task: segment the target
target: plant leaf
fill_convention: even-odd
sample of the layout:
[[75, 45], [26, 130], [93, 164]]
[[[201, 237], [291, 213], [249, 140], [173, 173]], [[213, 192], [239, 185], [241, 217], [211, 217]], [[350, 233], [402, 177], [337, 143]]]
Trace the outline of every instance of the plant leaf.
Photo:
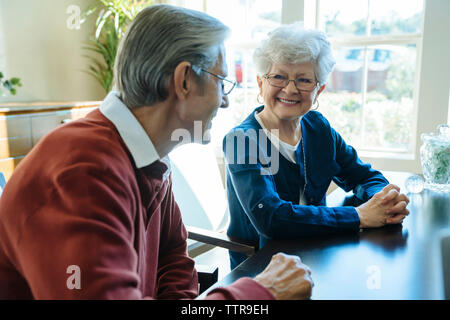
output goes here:
[[84, 14], [82, 18], [86, 17], [99, 10], [95, 25], [94, 36], [82, 49], [93, 52], [95, 56], [84, 56], [90, 60], [87, 73], [94, 77], [103, 87], [108, 92], [111, 88], [114, 78], [113, 69], [116, 55], [119, 42], [126, 30], [128, 25], [143, 8], [154, 2], [150, 0], [96, 0], [97, 7], [88, 9]]
[[11, 84], [9, 80], [7, 80], [3, 82], [3, 86], [7, 89], [10, 90], [12, 88]]
[[20, 79], [15, 77], [10, 79], [12, 85], [20, 85]]
[[116, 33], [117, 34], [119, 34], [119, 21], [120, 15], [116, 13], [114, 19], [115, 25], [114, 25]]
[[112, 13], [113, 12], [109, 11], [104, 14], [98, 25], [95, 35], [95, 38], [98, 40], [103, 27], [107, 21], [108, 18]]

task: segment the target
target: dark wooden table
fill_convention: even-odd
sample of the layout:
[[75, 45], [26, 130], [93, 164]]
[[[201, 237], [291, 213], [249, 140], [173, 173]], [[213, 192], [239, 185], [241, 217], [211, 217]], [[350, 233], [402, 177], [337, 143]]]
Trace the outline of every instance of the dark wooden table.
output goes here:
[[[408, 206], [410, 214], [401, 225], [388, 226], [375, 229], [367, 229], [361, 232], [343, 235], [325, 236], [314, 238], [305, 238], [292, 241], [271, 240], [267, 245], [241, 264], [213, 287], [229, 285], [240, 277], [248, 276], [253, 277], [264, 270], [274, 253], [282, 252], [299, 256], [305, 264], [311, 268], [314, 284], [315, 282], [311, 299], [444, 299], [443, 273], [440, 242], [441, 237], [450, 230], [450, 193], [439, 193], [425, 190], [418, 194], [409, 194], [410, 202]], [[402, 192], [406, 192], [404, 186], [405, 179], [412, 174], [396, 172], [384, 172], [389, 181], [401, 187]], [[340, 204], [348, 194], [339, 189], [331, 194], [327, 200], [329, 206]]]

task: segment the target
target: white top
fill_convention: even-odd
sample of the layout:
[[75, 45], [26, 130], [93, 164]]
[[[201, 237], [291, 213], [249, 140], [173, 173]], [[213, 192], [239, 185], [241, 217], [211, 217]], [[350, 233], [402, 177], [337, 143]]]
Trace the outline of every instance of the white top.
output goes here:
[[[114, 124], [120, 135], [130, 152], [138, 169], [142, 168], [151, 164], [156, 161], [160, 160], [160, 158], [151, 140], [141, 125], [130, 110], [117, 96], [118, 92], [111, 91], [106, 97], [99, 107], [101, 113]], [[167, 164], [170, 166], [165, 159], [161, 159]]]
[[295, 153], [301, 141], [301, 139], [297, 143], [296, 145], [292, 145], [287, 143], [280, 140], [278, 136], [270, 132], [264, 125], [258, 113], [255, 113], [255, 119], [256, 119], [263, 129], [266, 135], [272, 143], [286, 159], [293, 163], [297, 163], [296, 159], [296, 155]]
[[[264, 125], [261, 119], [257, 113], [255, 113], [255, 118], [263, 129], [266, 135], [283, 156], [291, 162], [297, 164], [296, 157], [295, 153], [298, 147], [301, 142], [301, 138], [295, 146], [282, 141], [281, 141], [277, 135], [271, 133]], [[299, 205], [307, 205], [301, 190], [300, 189], [299, 198]]]

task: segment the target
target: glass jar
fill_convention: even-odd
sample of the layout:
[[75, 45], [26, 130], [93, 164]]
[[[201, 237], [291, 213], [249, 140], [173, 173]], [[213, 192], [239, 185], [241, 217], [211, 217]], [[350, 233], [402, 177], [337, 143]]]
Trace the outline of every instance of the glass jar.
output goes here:
[[446, 125], [438, 125], [438, 134], [432, 133], [423, 133], [421, 136], [423, 143], [420, 149], [421, 162], [423, 174], [425, 178], [425, 188], [441, 192], [450, 192], [450, 126]]

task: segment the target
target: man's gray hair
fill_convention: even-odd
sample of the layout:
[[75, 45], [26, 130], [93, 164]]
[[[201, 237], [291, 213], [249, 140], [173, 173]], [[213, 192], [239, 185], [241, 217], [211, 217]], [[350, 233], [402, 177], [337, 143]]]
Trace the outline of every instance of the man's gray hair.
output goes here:
[[168, 88], [174, 71], [177, 65], [183, 61], [187, 61], [196, 66], [208, 70], [217, 63], [221, 46], [228, 35], [229, 28], [216, 19], [204, 13], [179, 7], [167, 5], [153, 5], [142, 10], [130, 24], [127, 31], [118, 48], [114, 69], [114, 78], [115, 90], [119, 90], [119, 96], [129, 108], [152, 105], [157, 102], [164, 101], [168, 96]]
[[291, 64], [295, 64], [309, 62], [313, 62], [317, 79], [321, 85], [325, 83], [335, 64], [331, 49], [331, 46], [324, 32], [317, 30], [312, 30], [304, 29], [302, 23], [295, 23], [288, 25], [282, 25], [268, 34], [268, 38], [261, 42], [260, 46], [256, 49], [253, 56], [257, 71], [260, 76], [269, 72], [274, 63]]

